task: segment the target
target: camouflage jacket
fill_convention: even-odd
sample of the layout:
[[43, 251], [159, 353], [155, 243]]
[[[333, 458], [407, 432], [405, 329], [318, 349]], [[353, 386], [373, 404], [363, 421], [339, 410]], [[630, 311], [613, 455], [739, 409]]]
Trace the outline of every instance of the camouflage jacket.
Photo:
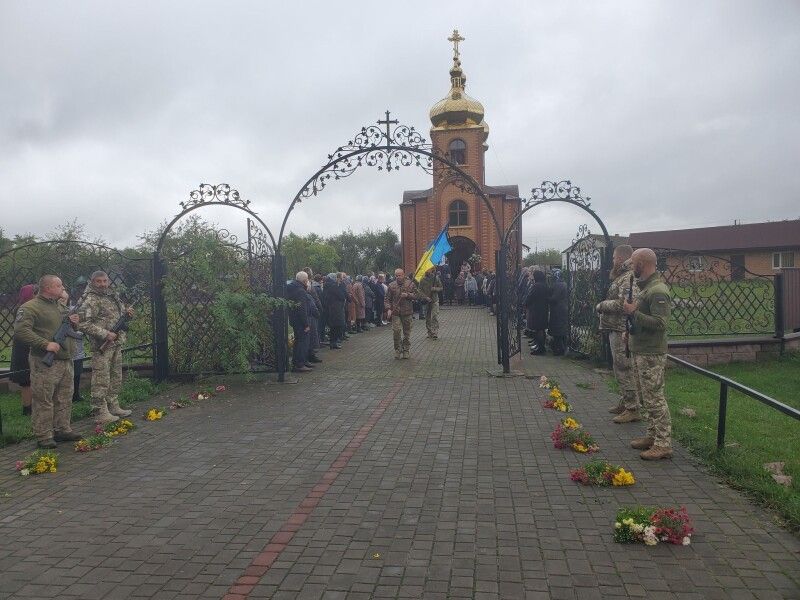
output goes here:
[[[46, 347], [61, 326], [64, 317], [69, 311], [55, 300], [38, 295], [18, 308], [14, 325], [14, 339], [18, 342], [30, 346], [30, 352], [33, 356], [42, 357], [46, 354]], [[72, 359], [75, 341], [72, 337], [66, 337], [65, 346], [55, 354], [57, 360], [67, 360]]]
[[657, 271], [645, 280], [637, 282], [641, 292], [638, 301], [638, 307], [632, 316], [632, 325], [630, 341], [630, 348], [632, 352], [639, 354], [667, 354], [667, 333], [670, 316], [671, 302], [669, 288]]
[[[623, 265], [620, 274], [613, 279], [609, 287], [606, 299], [597, 305], [597, 311], [600, 315], [600, 329], [604, 331], [615, 331], [620, 332], [625, 331], [625, 316], [623, 310], [623, 302], [627, 299], [633, 273], [629, 259]], [[634, 278], [632, 289], [634, 302], [638, 297], [640, 292]]]
[[414, 314], [413, 302], [417, 297], [417, 293], [416, 286], [410, 278], [406, 278], [401, 286], [396, 280], [389, 284], [387, 295], [387, 302], [392, 312], [392, 316], [408, 316]]
[[[77, 328], [88, 336], [92, 349], [96, 350], [103, 344], [106, 336], [119, 319], [126, 307], [115, 291], [110, 289], [106, 290], [100, 290], [89, 284], [84, 295], [83, 302], [78, 312], [80, 318], [80, 322]], [[125, 332], [121, 331], [114, 343], [123, 344], [126, 337]]]
[[443, 286], [440, 278], [438, 274], [430, 275], [426, 274], [419, 282], [419, 292], [426, 300], [434, 303], [439, 302], [440, 295], [443, 289]]

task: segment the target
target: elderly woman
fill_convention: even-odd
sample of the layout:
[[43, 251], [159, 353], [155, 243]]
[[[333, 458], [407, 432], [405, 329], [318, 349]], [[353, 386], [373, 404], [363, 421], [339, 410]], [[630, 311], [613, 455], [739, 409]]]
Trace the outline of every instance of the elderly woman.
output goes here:
[[533, 333], [533, 341], [531, 345], [531, 354], [546, 354], [546, 331], [548, 326], [550, 294], [546, 281], [545, 273], [537, 269], [533, 273], [533, 283], [530, 288], [526, 301], [526, 305], [529, 310], [529, 315], [530, 321], [527, 326]]
[[331, 273], [323, 280], [323, 294], [322, 298], [325, 314], [326, 322], [330, 330], [330, 349], [340, 349], [345, 326], [345, 312], [346, 292], [343, 286], [339, 285], [338, 277], [336, 273]]

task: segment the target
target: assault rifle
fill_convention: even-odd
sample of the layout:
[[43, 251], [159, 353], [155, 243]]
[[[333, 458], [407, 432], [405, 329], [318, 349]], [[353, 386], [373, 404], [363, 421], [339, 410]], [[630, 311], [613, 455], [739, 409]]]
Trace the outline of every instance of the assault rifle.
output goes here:
[[[135, 295], [132, 303], [123, 309], [119, 318], [109, 330], [111, 332], [117, 334], [122, 331], [127, 331], [132, 317], [128, 315], [128, 310], [137, 304], [142, 298], [143, 294], [139, 293]], [[103, 353], [113, 341], [105, 340], [98, 350], [99, 353]]]
[[[631, 355], [629, 342], [629, 338], [632, 327], [632, 320], [630, 315], [626, 315], [626, 339], [625, 348], [626, 358], [630, 358]], [[634, 275], [631, 275], [629, 281], [629, 288], [627, 296], [627, 302], [632, 304], [633, 300], [633, 293]]]
[[[65, 342], [68, 337], [79, 339], [83, 337], [82, 333], [75, 330], [73, 325], [69, 319], [70, 315], [77, 313], [83, 299], [80, 300], [63, 318], [60, 327], [53, 336], [52, 341], [57, 343], [63, 348], [65, 348]], [[56, 353], [48, 351], [42, 359], [42, 363], [49, 368], [53, 366]]]

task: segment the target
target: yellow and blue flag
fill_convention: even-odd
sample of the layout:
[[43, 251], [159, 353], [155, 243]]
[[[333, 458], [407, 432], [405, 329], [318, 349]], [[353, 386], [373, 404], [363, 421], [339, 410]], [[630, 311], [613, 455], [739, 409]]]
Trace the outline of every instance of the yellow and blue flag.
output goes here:
[[418, 283], [429, 269], [440, 264], [445, 255], [453, 249], [449, 241], [448, 234], [448, 229], [449, 225], [446, 225], [435, 239], [431, 243], [423, 255], [414, 274], [414, 278]]

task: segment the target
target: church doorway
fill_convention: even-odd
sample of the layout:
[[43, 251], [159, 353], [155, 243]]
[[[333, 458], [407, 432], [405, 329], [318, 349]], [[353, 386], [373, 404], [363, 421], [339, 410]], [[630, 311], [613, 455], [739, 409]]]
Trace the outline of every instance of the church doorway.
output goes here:
[[466, 237], [460, 236], [449, 237], [450, 243], [453, 249], [446, 255], [448, 263], [453, 277], [457, 276], [464, 262], [468, 262], [469, 258], [476, 253], [476, 245], [474, 241]]

